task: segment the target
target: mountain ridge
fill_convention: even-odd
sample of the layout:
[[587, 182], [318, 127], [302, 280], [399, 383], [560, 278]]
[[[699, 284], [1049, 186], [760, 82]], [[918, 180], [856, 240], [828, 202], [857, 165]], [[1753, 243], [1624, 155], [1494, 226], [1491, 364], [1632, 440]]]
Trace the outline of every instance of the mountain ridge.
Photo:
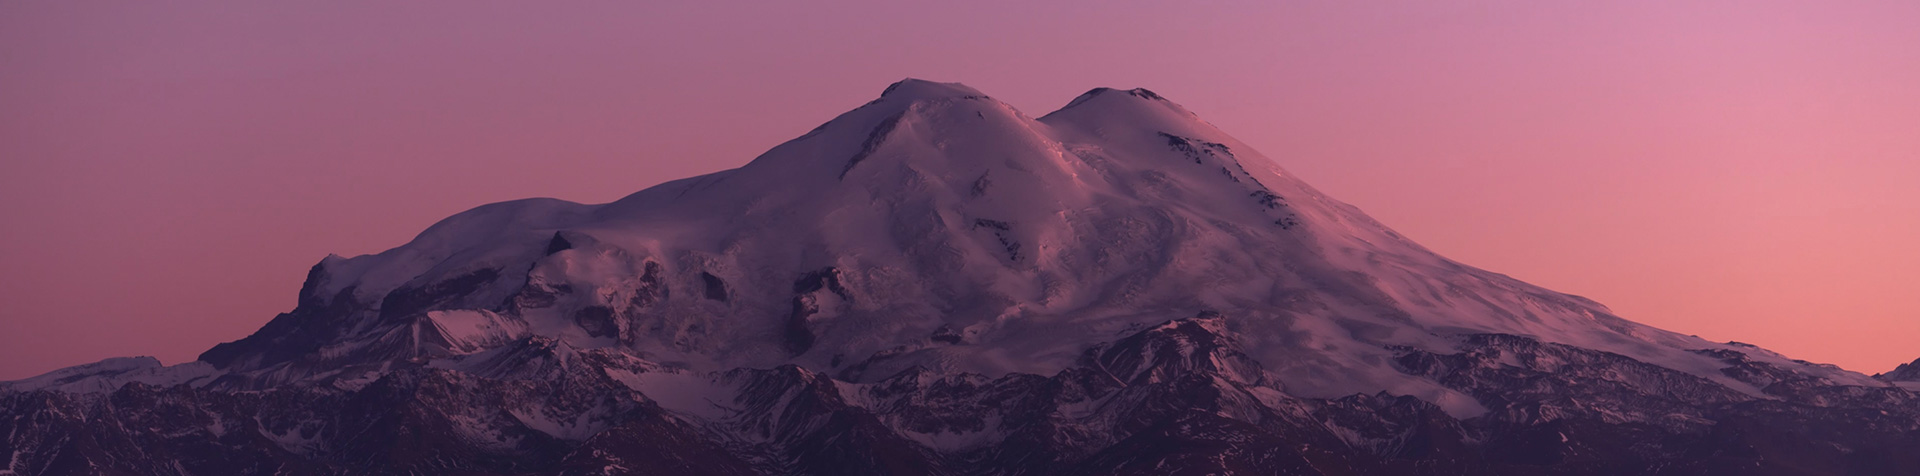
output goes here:
[[[257, 351], [253, 357], [272, 360], [282, 355], [307, 355], [319, 350], [329, 334], [336, 342], [353, 332], [382, 331], [381, 326], [446, 303], [425, 301], [409, 296], [478, 293], [489, 294], [488, 300], [539, 300], [554, 293], [541, 289], [548, 280], [557, 282], [555, 290], [572, 286], [583, 266], [601, 274], [581, 281], [606, 281], [632, 275], [651, 284], [593, 282], [605, 292], [629, 293], [624, 303], [600, 302], [588, 314], [608, 314], [620, 307], [637, 308], [653, 304], [640, 301], [673, 300], [668, 293], [673, 287], [703, 289], [711, 283], [737, 294], [751, 288], [786, 288], [780, 283], [738, 283], [767, 274], [832, 273], [835, 281], [864, 279], [852, 273], [872, 268], [913, 273], [916, 264], [922, 273], [950, 271], [971, 272], [970, 281], [1027, 281], [1012, 286], [1025, 289], [945, 289], [944, 294], [973, 293], [975, 297], [1011, 302], [1015, 313], [1047, 314], [1050, 310], [1030, 311], [1068, 293], [1032, 296], [1033, 288], [1044, 288], [1045, 258], [1048, 238], [1056, 238], [1055, 249], [1075, 243], [1060, 243], [1061, 229], [1087, 225], [1062, 218], [1066, 213], [1111, 205], [1116, 195], [1132, 194], [1160, 200], [1139, 206], [1144, 212], [1118, 218], [1133, 221], [1174, 219], [1176, 223], [1117, 229], [1132, 232], [1187, 233], [1173, 239], [1207, 239], [1206, 233], [1242, 235], [1234, 238], [1246, 246], [1249, 231], [1232, 228], [1192, 231], [1166, 228], [1193, 227], [1203, 220], [1236, 222], [1271, 221], [1277, 228], [1304, 227], [1306, 232], [1265, 233], [1283, 239], [1277, 246], [1298, 248], [1346, 246], [1347, 253], [1366, 253], [1365, 259], [1425, 260], [1424, 266], [1453, 270], [1470, 270], [1466, 276], [1499, 287], [1520, 288], [1519, 302], [1549, 307], [1522, 310], [1527, 314], [1515, 316], [1507, 310], [1519, 306], [1487, 306], [1493, 316], [1504, 315], [1513, 322], [1487, 328], [1480, 322], [1466, 321], [1465, 328], [1544, 335], [1550, 340], [1596, 346], [1595, 342], [1578, 342], [1587, 336], [1554, 335], [1528, 331], [1565, 331], [1557, 328], [1529, 329], [1532, 313], [1576, 313], [1573, 319], [1592, 321], [1615, 335], [1601, 337], [1675, 340], [1683, 337], [1615, 318], [1605, 307], [1586, 299], [1535, 288], [1505, 276], [1470, 268], [1439, 256], [1407, 240], [1349, 206], [1327, 198], [1255, 154], [1253, 172], [1240, 159], [1250, 149], [1199, 120], [1192, 113], [1151, 91], [1096, 88], [1072, 100], [1064, 107], [1034, 120], [975, 89], [961, 85], [908, 79], [889, 86], [878, 99], [826, 123], [814, 131], [774, 148], [741, 168], [670, 182], [600, 205], [585, 205], [553, 199], [526, 199], [486, 205], [456, 215], [431, 226], [406, 246], [378, 254], [352, 258], [330, 257], [315, 266], [302, 290], [300, 307], [281, 326], [290, 337], [319, 339]], [[822, 236], [798, 251], [788, 247], [752, 257], [728, 256], [725, 242], [761, 239], [751, 235], [776, 226], [700, 233], [703, 228], [713, 228], [717, 217], [737, 214], [748, 219], [728, 221], [756, 223], [756, 216], [773, 215], [770, 221], [801, 215], [793, 220], [803, 225], [831, 230], [863, 226], [865, 234], [899, 233], [902, 228], [930, 226], [947, 230], [911, 230], [907, 233], [938, 231], [954, 235], [931, 241], [914, 241], [915, 237], [893, 237], [893, 243], [842, 236]], [[1458, 284], [1411, 283], [1398, 289], [1370, 284], [1381, 277], [1377, 270], [1349, 262], [1331, 263], [1339, 257], [1328, 256], [1325, 260], [1340, 273], [1356, 269], [1372, 274], [1359, 282], [1337, 283], [1336, 293], [1374, 295], [1361, 305], [1388, 313], [1384, 321], [1330, 323], [1339, 326], [1396, 326], [1415, 319], [1397, 304], [1404, 301], [1444, 301], [1459, 290]], [[758, 328], [786, 327], [777, 347], [803, 354], [821, 337], [809, 322], [822, 322], [822, 314], [793, 317], [796, 313], [834, 312], [854, 299], [846, 287], [836, 285], [829, 296], [810, 291], [805, 297], [776, 294], [760, 313], [785, 316], [786, 324], [768, 323]], [[1170, 155], [1192, 161], [1198, 170], [1217, 166], [1224, 181], [1217, 183], [1177, 183], [1158, 167], [1174, 164], [1151, 163], [1139, 170], [1088, 165], [1099, 161], [1116, 162], [1109, 149], [1172, 149]], [[937, 262], [902, 265], [887, 260], [878, 264], [851, 262], [844, 255], [871, 254], [892, 245], [900, 251], [890, 258], [927, 259], [926, 247], [935, 252], [991, 254], [1014, 273], [991, 273], [1005, 271], [976, 263]], [[1230, 189], [1239, 184], [1248, 196], [1238, 213], [1225, 216], [1186, 218], [1195, 209], [1162, 211], [1158, 206], [1177, 207], [1192, 194]], [[1018, 147], [1003, 147], [1010, 140], [971, 140], [986, 143], [982, 150], [944, 150], [956, 142], [968, 142], [969, 137], [947, 137], [940, 134], [980, 134], [963, 124], [942, 129], [944, 123], [966, 121], [968, 112], [984, 123], [990, 139], [1014, 137]], [[313, 322], [307, 324], [335, 327], [314, 332], [297, 324], [308, 320], [300, 315], [303, 308], [323, 313], [376, 313], [374, 318], [348, 324]], [[566, 322], [547, 322], [544, 329], [527, 331], [568, 340], [574, 345], [608, 345], [590, 332], [568, 327]], [[912, 328], [913, 332], [928, 336], [943, 328], [963, 334], [971, 331], [964, 323], [943, 321], [965, 310], [950, 308], [920, 311], [941, 316]], [[547, 274], [527, 257], [587, 253], [612, 262], [561, 263], [560, 277]], [[444, 333], [473, 330], [466, 323], [450, 326], [451, 314], [442, 313], [439, 320], [431, 316], [411, 327], [424, 328], [428, 339], [460, 339]], [[792, 357], [762, 349], [746, 351], [762, 356], [715, 364], [711, 369], [743, 365], [772, 365]], [[234, 347], [249, 341], [245, 339], [212, 348], [201, 359], [222, 368], [232, 367]], [[665, 243], [678, 237], [671, 233], [652, 232], [640, 241], [626, 235], [635, 227], [681, 228], [696, 239]], [[666, 274], [674, 269], [698, 268], [702, 281], [696, 285], [670, 286]], [[820, 189], [837, 190], [841, 196], [809, 210], [784, 205], [804, 202], [807, 194], [818, 194]], [[745, 273], [725, 269], [744, 261], [765, 268], [769, 262], [786, 261], [787, 272]], [[874, 217], [862, 217], [849, 210], [863, 203], [897, 207]], [[1231, 310], [1232, 304], [1187, 301], [1184, 312]], [[1644, 342], [1617, 342], [1597, 346], [1647, 358], [1631, 346], [1645, 347]], [[530, 274], [520, 290], [512, 290], [516, 272], [503, 267], [527, 266]], [[1057, 351], [1052, 368], [1062, 367], [1079, 351], [1075, 348]], [[1297, 200], [1308, 200], [1305, 210], [1275, 192], [1266, 182], [1272, 182]], [[602, 317], [560, 316], [555, 321], [575, 320], [573, 328]], [[549, 249], [556, 240], [569, 242], [567, 249], [536, 255], [535, 249]], [[1272, 297], [1273, 291], [1256, 290], [1227, 298]], [[1695, 340], [1671, 347], [1708, 348], [1716, 345]], [[828, 360], [830, 371], [845, 367], [848, 356]], [[471, 302], [464, 306], [487, 312], [495, 303]], [[893, 344], [853, 350], [870, 354], [892, 348]], [[1461, 327], [1460, 319], [1419, 326]], [[1693, 373], [1712, 376], [1717, 369], [1698, 365]], [[938, 197], [930, 203], [910, 203], [914, 198], [931, 194]], [[1146, 185], [1133, 185], [1129, 173], [1150, 179]], [[1252, 270], [1250, 276], [1280, 274], [1288, 271]], [[1125, 251], [1142, 254], [1165, 251], [1137, 247]], [[826, 301], [827, 309], [809, 310], [821, 303], [799, 303], [803, 300]], [[1342, 280], [1340, 276], [1305, 276], [1311, 280]], [[419, 349], [387, 349], [387, 357]], [[1004, 164], [983, 164], [985, 156], [1003, 159]], [[1236, 208], [1230, 203], [1209, 202], [1219, 210]], [[696, 339], [702, 336], [675, 333], [675, 339]], [[1247, 211], [1263, 208], [1266, 214], [1249, 217]], [[1151, 324], [1151, 318], [1128, 323], [1133, 326]], [[903, 190], [873, 188], [896, 185], [911, 187]], [[774, 190], [765, 194], [744, 193], [740, 190]], [[1328, 246], [1313, 241], [1349, 240]], [[640, 244], [606, 242], [602, 239], [636, 241]], [[262, 329], [262, 334], [275, 330], [277, 321]], [[1112, 298], [1073, 296], [1082, 301]], [[1109, 176], [1087, 178], [1081, 174], [1105, 173]], [[1027, 368], [1030, 372], [1047, 373], [1049, 368]], [[485, 326], [514, 327], [512, 321]], [[1149, 159], [1127, 158], [1132, 166]], [[1110, 253], [1095, 259], [1119, 260]], [[378, 342], [381, 336], [357, 336]], [[928, 364], [916, 361], [894, 367]], [[893, 155], [886, 158], [872, 158], [876, 153]], [[1085, 339], [1081, 348], [1099, 340]], [[989, 309], [974, 313], [1006, 313]], [[932, 148], [914, 148], [932, 141]], [[1271, 240], [1254, 246], [1275, 246]], [[859, 166], [870, 159], [877, 165]], [[1107, 143], [1086, 138], [1091, 137], [1121, 144]], [[1111, 294], [1115, 289], [1093, 290]], [[689, 327], [703, 323], [677, 323]], [[999, 200], [1011, 203], [977, 203]], [[678, 344], [699, 345], [689, 340]], [[1384, 251], [1381, 246], [1401, 248]], [[1378, 391], [1383, 387], [1355, 391]]]

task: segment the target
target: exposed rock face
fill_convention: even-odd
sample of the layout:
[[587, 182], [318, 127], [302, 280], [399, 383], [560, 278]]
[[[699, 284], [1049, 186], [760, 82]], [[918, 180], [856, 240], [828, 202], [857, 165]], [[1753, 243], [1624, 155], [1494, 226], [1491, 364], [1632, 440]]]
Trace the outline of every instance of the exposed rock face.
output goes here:
[[0, 474], [700, 474], [899, 475], [1320, 474], [1325, 475], [1920, 474], [1920, 362], [1873, 378], [1739, 344], [1711, 343], [1626, 321], [1594, 303], [1446, 260], [1305, 185], [1156, 93], [1098, 89], [1037, 120], [964, 86], [910, 80], [740, 169], [665, 184], [603, 206], [532, 199], [484, 206], [437, 223], [409, 244], [377, 255], [326, 259], [310, 271], [297, 306], [244, 339], [216, 346], [195, 362], [169, 367], [149, 358], [112, 359], [0, 385]]
[[1467, 336], [1456, 354], [1404, 350], [1397, 360], [1410, 374], [1428, 375], [1489, 405], [1487, 414], [1462, 420], [1421, 399], [1384, 393], [1309, 400], [1287, 396], [1223, 329], [1230, 316], [1177, 319], [1089, 350], [1079, 363], [1052, 376], [953, 374], [914, 368], [873, 383], [848, 383], [797, 367], [705, 373], [662, 368], [617, 352], [572, 350], [552, 340], [533, 340], [449, 363], [391, 368], [372, 381], [309, 382], [250, 392], [130, 383], [103, 394], [37, 390], [0, 393], [0, 432], [11, 436], [0, 448], [17, 455], [9, 468], [18, 474], [1200, 474], [1911, 474], [1920, 468], [1920, 401], [1904, 390], [1827, 385], [1781, 399], [1744, 394], [1718, 384], [1613, 354], [1495, 334]]
[[1886, 381], [1899, 382], [1920, 382], [1920, 359], [1916, 361], [1898, 366], [1895, 370], [1882, 374], [1876, 375], [1876, 377]]

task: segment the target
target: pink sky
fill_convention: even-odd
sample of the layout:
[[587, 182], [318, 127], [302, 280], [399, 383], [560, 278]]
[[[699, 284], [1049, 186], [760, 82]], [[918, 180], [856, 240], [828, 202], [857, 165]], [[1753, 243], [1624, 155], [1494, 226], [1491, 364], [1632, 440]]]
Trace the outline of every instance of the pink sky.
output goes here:
[[0, 263], [0, 380], [115, 356], [152, 355], [176, 364], [219, 342], [240, 338], [292, 306], [305, 270], [328, 253], [363, 254], [399, 245], [439, 218], [484, 203], [537, 195], [600, 203], [669, 179], [728, 168], [871, 98], [902, 76], [967, 83], [1037, 116], [1096, 86], [1149, 87], [1260, 149], [1299, 176], [1451, 258], [1608, 304], [1627, 318], [1710, 339], [1751, 342], [1798, 357], [1873, 374], [1920, 356], [1920, 26], [1920, 2], [1898, 1], [1460, 2], [951, 2], [843, 2], [831, 7], [808, 2], [600, 2], [564, 7], [537, 2], [0, 2]]

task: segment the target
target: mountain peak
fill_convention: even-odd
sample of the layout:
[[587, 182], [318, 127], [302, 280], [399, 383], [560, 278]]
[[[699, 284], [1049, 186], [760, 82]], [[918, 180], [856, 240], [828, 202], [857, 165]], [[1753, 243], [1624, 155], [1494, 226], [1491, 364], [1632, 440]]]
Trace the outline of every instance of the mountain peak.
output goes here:
[[1916, 359], [1915, 361], [1897, 366], [1894, 370], [1881, 374], [1875, 376], [1878, 378], [1892, 382], [1920, 382], [1920, 359]]
[[1073, 107], [1088, 100], [1105, 95], [1112, 94], [1128, 96], [1140, 99], [1159, 101], [1167, 101], [1167, 99], [1150, 90], [1143, 88], [1136, 88], [1125, 90], [1107, 87], [1098, 87], [1080, 95], [1068, 103], [1063, 109]]
[[959, 97], [987, 97], [984, 93], [960, 83], [945, 83], [912, 78], [905, 78], [890, 85], [882, 92], [881, 99], [898, 99], [910, 101]]
[[[1178, 109], [1178, 105], [1153, 91], [1143, 88], [1136, 88], [1124, 90], [1106, 87], [1099, 87], [1090, 90], [1076, 97], [1060, 109], [1048, 115], [1053, 115], [1073, 109], [1092, 102], [1110, 102], [1117, 103], [1150, 104], [1158, 106], [1169, 106]], [[1180, 109], [1181, 113], [1186, 113], [1185, 109]]]

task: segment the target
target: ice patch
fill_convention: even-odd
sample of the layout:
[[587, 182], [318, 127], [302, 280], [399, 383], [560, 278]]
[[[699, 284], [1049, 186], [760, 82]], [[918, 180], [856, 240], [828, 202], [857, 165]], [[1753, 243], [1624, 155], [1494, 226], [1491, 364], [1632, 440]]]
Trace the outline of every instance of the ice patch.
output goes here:
[[945, 432], [925, 433], [904, 429], [899, 430], [902, 435], [931, 449], [946, 453], [960, 452], [987, 446], [1003, 441], [1007, 435], [1001, 428], [1001, 417], [997, 415], [989, 415], [984, 430], [969, 432]]
[[508, 412], [523, 425], [529, 428], [563, 440], [574, 441], [583, 441], [607, 428], [607, 415], [604, 409], [597, 408], [569, 418], [551, 415], [539, 409], [525, 410], [515, 409]]
[[[646, 396], [664, 409], [708, 421], [717, 421], [737, 413], [738, 409], [732, 406], [738, 391], [735, 387], [718, 382], [706, 373], [660, 371], [635, 374], [630, 373], [616, 378]], [[610, 369], [609, 374], [617, 372]]]

